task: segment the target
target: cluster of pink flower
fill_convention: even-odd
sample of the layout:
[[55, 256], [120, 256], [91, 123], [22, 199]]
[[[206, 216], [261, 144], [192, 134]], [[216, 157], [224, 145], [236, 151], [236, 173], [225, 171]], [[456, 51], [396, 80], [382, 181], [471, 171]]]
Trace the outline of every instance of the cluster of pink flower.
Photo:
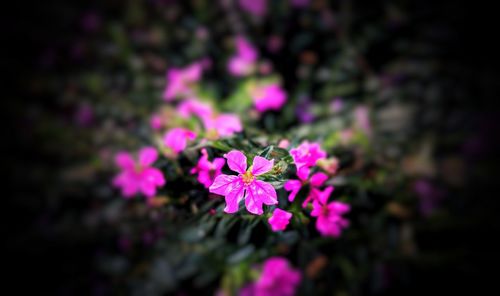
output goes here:
[[245, 200], [245, 206], [249, 212], [258, 215], [263, 213], [262, 204], [273, 205], [278, 203], [276, 191], [272, 185], [263, 181], [255, 179], [258, 176], [264, 174], [270, 171], [274, 164], [274, 160], [270, 161], [262, 157], [258, 156], [254, 157], [252, 166], [247, 170], [247, 159], [245, 155], [239, 151], [234, 150], [224, 155], [227, 160], [228, 165], [231, 170], [238, 173], [238, 175], [228, 175], [222, 174], [216, 177], [214, 182], [209, 188], [210, 192], [225, 196], [226, 206], [224, 210], [227, 213], [233, 213], [238, 211], [238, 205], [241, 200]]
[[[208, 62], [204, 60], [192, 64], [184, 68], [178, 68], [170, 69], [167, 74], [167, 83], [163, 97], [165, 101], [172, 102], [176, 99], [182, 100], [177, 104], [176, 113], [180, 118], [187, 119], [193, 116], [197, 118], [202, 122], [205, 133], [207, 137], [214, 138], [230, 136], [237, 132], [241, 132], [243, 127], [239, 117], [235, 114], [229, 113], [217, 113], [211, 105], [202, 101], [198, 98], [194, 89], [195, 84], [202, 76], [203, 70]], [[185, 147], [186, 141], [196, 137], [196, 133], [183, 129], [175, 128], [167, 132], [164, 137], [165, 145], [176, 153], [181, 152]], [[150, 125], [155, 130], [159, 130], [165, 125], [161, 116], [154, 114], [151, 118]]]
[[337, 201], [328, 203], [328, 199], [334, 188], [330, 186], [323, 191], [319, 189], [328, 179], [328, 175], [322, 172], [318, 172], [311, 175], [311, 168], [315, 166], [320, 161], [327, 165], [322, 166], [330, 174], [336, 173], [337, 163], [334, 159], [330, 160], [326, 160], [326, 152], [322, 150], [318, 143], [310, 143], [306, 140], [296, 148], [289, 150], [297, 167], [297, 175], [299, 180], [292, 179], [287, 181], [284, 186], [285, 190], [290, 191], [289, 198], [290, 203], [294, 201], [296, 196], [304, 185], [309, 184], [310, 189], [309, 193], [301, 206], [306, 209], [311, 201], [313, 209], [310, 216], [317, 217], [316, 226], [321, 235], [337, 237], [341, 234], [342, 229], [348, 226], [348, 221], [341, 216], [350, 210], [350, 205]]
[[[173, 68], [167, 71], [167, 83], [162, 97], [167, 103], [175, 105], [175, 114], [167, 116], [153, 115], [150, 121], [151, 127], [158, 132], [165, 129], [159, 149], [167, 158], [174, 159], [188, 147], [189, 143], [199, 137], [202, 142], [232, 135], [243, 130], [240, 118], [235, 114], [217, 112], [212, 105], [197, 98], [198, 82], [210, 63], [205, 59], [182, 68]], [[258, 216], [264, 214], [263, 205], [274, 206], [278, 205], [277, 191], [273, 186], [263, 180], [263, 175], [269, 173], [274, 165], [274, 161], [255, 155], [251, 166], [247, 168], [247, 158], [241, 151], [233, 150], [224, 155], [224, 158], [217, 157], [210, 162], [207, 150], [201, 148], [201, 157], [189, 173], [197, 175], [197, 180], [212, 193], [224, 196], [226, 204], [224, 211], [229, 214], [239, 211], [239, 203], [243, 200], [247, 211]], [[320, 189], [330, 176], [335, 173], [338, 163], [332, 159], [326, 159], [326, 152], [322, 150], [319, 144], [306, 141], [290, 151], [297, 169], [297, 179], [288, 180], [284, 185], [284, 189], [290, 192], [288, 199], [292, 203], [302, 187], [309, 185], [310, 191], [302, 205], [305, 209], [312, 202], [311, 216], [317, 217], [316, 226], [321, 235], [338, 236], [343, 228], [347, 227], [348, 221], [341, 216], [349, 210], [349, 206], [338, 201], [328, 203], [328, 199], [333, 187], [328, 187], [322, 191]], [[139, 151], [139, 159], [136, 163], [130, 154], [122, 152], [117, 155], [116, 163], [122, 170], [112, 183], [121, 189], [124, 197], [130, 197], [138, 193], [144, 194], [148, 199], [156, 195], [157, 189], [166, 183], [164, 176], [160, 170], [152, 166], [158, 157], [158, 151], [150, 146]], [[258, 81], [249, 84], [249, 94], [257, 111], [280, 110], [288, 98], [285, 92], [277, 83]], [[253, 73], [259, 55], [256, 49], [243, 36], [237, 36], [236, 41], [236, 54], [229, 61], [228, 68], [230, 73], [237, 76], [245, 76]], [[272, 231], [282, 231], [286, 229], [294, 213], [275, 207], [272, 214], [268, 219]], [[238, 175], [227, 175], [221, 173], [227, 159], [228, 168]], [[202, 124], [196, 128], [187, 124], [193, 116]], [[320, 166], [324, 172], [311, 173], [316, 166]], [[279, 146], [285, 149], [290, 144], [286, 141], [282, 141]], [[184, 127], [189, 125], [193, 130]]]
[[[306, 141], [290, 151], [297, 167], [297, 174], [300, 180], [288, 180], [284, 186], [285, 190], [290, 191], [289, 201], [293, 202], [297, 194], [304, 185], [309, 184], [311, 189], [302, 205], [305, 209], [312, 201], [312, 208], [311, 216], [317, 217], [316, 226], [321, 235], [337, 237], [341, 234], [342, 229], [348, 226], [348, 221], [341, 216], [350, 210], [349, 205], [338, 201], [328, 203], [328, 199], [333, 189], [331, 185], [321, 192], [320, 188], [328, 178], [327, 174], [320, 172], [314, 174], [309, 178], [311, 168], [321, 159], [325, 158], [326, 154], [320, 147], [318, 143], [310, 143]], [[247, 170], [247, 157], [239, 151], [234, 150], [224, 155], [230, 169], [239, 175], [233, 175], [219, 174], [209, 188], [210, 192], [224, 196], [226, 202], [225, 213], [234, 213], [238, 211], [238, 203], [244, 199], [246, 208], [249, 212], [258, 215], [263, 214], [262, 204], [271, 205], [277, 205], [278, 203], [276, 191], [272, 185], [256, 178], [272, 170], [274, 161], [257, 156], [253, 159], [253, 164]], [[268, 221], [273, 231], [280, 231], [285, 230], [293, 214], [276, 207]]]
[[[230, 58], [227, 66], [230, 73], [235, 76], [240, 77], [247, 76], [255, 72], [259, 55], [257, 50], [247, 39], [242, 36], [237, 36], [235, 39], [236, 53]], [[281, 109], [287, 100], [287, 94], [278, 83], [274, 82], [270, 83], [263, 83], [262, 82], [251, 87], [249, 94], [253, 101], [255, 108], [258, 112], [264, 112], [268, 110], [272, 110], [277, 111]]]

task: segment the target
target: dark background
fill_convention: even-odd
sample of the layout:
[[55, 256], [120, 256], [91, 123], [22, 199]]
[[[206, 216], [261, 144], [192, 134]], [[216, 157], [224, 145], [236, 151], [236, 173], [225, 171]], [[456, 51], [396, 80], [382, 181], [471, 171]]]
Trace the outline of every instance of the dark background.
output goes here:
[[[42, 112], [59, 113], [64, 114], [51, 94], [34, 92], [30, 84], [34, 75], [43, 75], [44, 71], [56, 72], [63, 76], [74, 67], [86, 67], [85, 64], [74, 65], [64, 56], [57, 56], [54, 68], [48, 69], [40, 66], [38, 62], [41, 53], [50, 43], [62, 48], [78, 30], [77, 16], [100, 1], [68, 1], [53, 0], [4, 3], [1, 21], [2, 49], [1, 63], [4, 75], [3, 118], [8, 119], [2, 139], [4, 149], [3, 172], [7, 175], [3, 211], [2, 235], [5, 248], [4, 281], [21, 295], [29, 291], [59, 295], [89, 294], [93, 282], [104, 280], [94, 269], [94, 254], [99, 242], [89, 243], [58, 236], [58, 232], [51, 227], [50, 219], [61, 219], [66, 208], [85, 210], [92, 202], [82, 199], [71, 199], [60, 205], [49, 219], [42, 214], [51, 203], [49, 184], [37, 184], [35, 174], [51, 174], [69, 160], [46, 154], [37, 148], [41, 141], [51, 141], [51, 139], [36, 139], [30, 132], [30, 121], [27, 107], [35, 105]], [[456, 80], [449, 86], [451, 95], [458, 89], [458, 98], [447, 104], [459, 104], [473, 116], [486, 118], [489, 148], [479, 157], [495, 168], [498, 160], [500, 114], [495, 103], [499, 100], [498, 11], [487, 1], [405, 1], [414, 7], [415, 26], [434, 26], [437, 32], [443, 28], [453, 33], [451, 38], [441, 39], [437, 36], [434, 42], [441, 42], [440, 59], [450, 66], [447, 70], [454, 73]], [[460, 213], [464, 220], [474, 219], [473, 227], [446, 229], [431, 233], [424, 233], [422, 239], [431, 248], [445, 250], [459, 246], [467, 252], [459, 264], [425, 267], [415, 264], [411, 268], [408, 281], [395, 286], [391, 291], [393, 295], [448, 294], [465, 291], [475, 294], [495, 287], [500, 266], [498, 236], [499, 225], [497, 221], [499, 206], [495, 174], [471, 181], [466, 189], [470, 196]], [[353, 1], [354, 5], [369, 14], [377, 11], [378, 2]], [[384, 44], [380, 44], [380, 51], [373, 53], [375, 60], [390, 58], [390, 53], [384, 51]], [[114, 1], [114, 8], [105, 12], [106, 17], [116, 17], [122, 1]], [[292, 72], [293, 64], [278, 62], [280, 73]], [[475, 131], [478, 127], [465, 121], [459, 128]], [[400, 34], [412, 33], [410, 28]], [[317, 39], [317, 46], [321, 46], [321, 39]], [[74, 228], [76, 233], [82, 229]]]

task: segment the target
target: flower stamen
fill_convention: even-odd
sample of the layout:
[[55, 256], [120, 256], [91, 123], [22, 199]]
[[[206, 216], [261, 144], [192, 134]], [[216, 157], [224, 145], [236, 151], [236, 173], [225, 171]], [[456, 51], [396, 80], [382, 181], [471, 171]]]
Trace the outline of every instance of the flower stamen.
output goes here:
[[253, 174], [252, 174], [250, 170], [249, 170], [242, 174], [241, 177], [243, 182], [245, 186], [249, 186], [254, 180], [255, 178]]

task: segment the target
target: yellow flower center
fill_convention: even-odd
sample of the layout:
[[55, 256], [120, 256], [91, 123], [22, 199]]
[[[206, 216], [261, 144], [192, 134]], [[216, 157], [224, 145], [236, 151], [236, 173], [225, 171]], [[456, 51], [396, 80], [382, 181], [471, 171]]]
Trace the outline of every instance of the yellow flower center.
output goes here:
[[143, 167], [139, 164], [135, 164], [134, 167], [135, 174], [136, 173], [141, 173], [143, 171]]
[[246, 186], [250, 185], [254, 180], [255, 178], [251, 172], [250, 168], [249, 170], [245, 172], [245, 173], [241, 175], [242, 180]]

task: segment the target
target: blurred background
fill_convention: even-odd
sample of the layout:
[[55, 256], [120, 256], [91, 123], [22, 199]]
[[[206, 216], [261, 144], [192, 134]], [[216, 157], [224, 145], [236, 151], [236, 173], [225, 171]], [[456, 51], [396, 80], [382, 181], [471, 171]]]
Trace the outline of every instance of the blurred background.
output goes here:
[[[228, 282], [237, 282], [239, 255], [277, 247], [259, 237], [267, 229], [256, 227], [245, 241], [234, 227], [219, 226], [223, 234], [197, 240], [190, 237], [183, 243], [193, 246], [224, 242], [216, 251], [233, 259], [221, 270], [218, 256], [199, 253], [169, 240], [169, 231], [177, 227], [187, 236], [195, 226], [186, 218], [192, 205], [184, 200], [197, 198], [190, 180], [174, 179], [165, 193], [186, 192], [172, 203], [152, 211], [139, 201], [124, 201], [110, 183], [116, 171], [112, 159], [118, 149], [134, 150], [150, 141], [149, 117], [160, 109], [167, 70], [203, 60], [208, 64], [202, 80], [212, 101], [224, 110], [239, 113], [247, 130], [256, 134], [321, 139], [327, 152], [340, 158], [339, 182], [346, 182], [338, 194], [347, 196], [352, 205], [351, 230], [340, 241], [304, 245], [291, 233], [277, 248], [305, 273], [298, 295], [397, 295], [477, 293], [494, 286], [499, 263], [497, 235], [499, 229], [495, 171], [499, 152], [498, 55], [495, 9], [480, 2], [440, 1], [269, 0], [265, 1], [138, 0], [52, 1], [11, 3], [3, 9], [2, 26], [2, 65], [5, 70], [4, 117], [8, 119], [3, 136], [6, 182], [3, 233], [6, 263], [7, 284], [21, 294], [35, 291], [58, 295], [215, 295]], [[240, 108], [249, 102], [239, 93], [245, 86], [241, 79], [227, 73], [227, 62], [233, 54], [235, 36], [246, 36], [259, 51], [259, 62], [253, 80], [269, 75], [279, 79], [289, 98], [282, 110], [258, 115]], [[354, 121], [360, 133], [347, 128]]]

